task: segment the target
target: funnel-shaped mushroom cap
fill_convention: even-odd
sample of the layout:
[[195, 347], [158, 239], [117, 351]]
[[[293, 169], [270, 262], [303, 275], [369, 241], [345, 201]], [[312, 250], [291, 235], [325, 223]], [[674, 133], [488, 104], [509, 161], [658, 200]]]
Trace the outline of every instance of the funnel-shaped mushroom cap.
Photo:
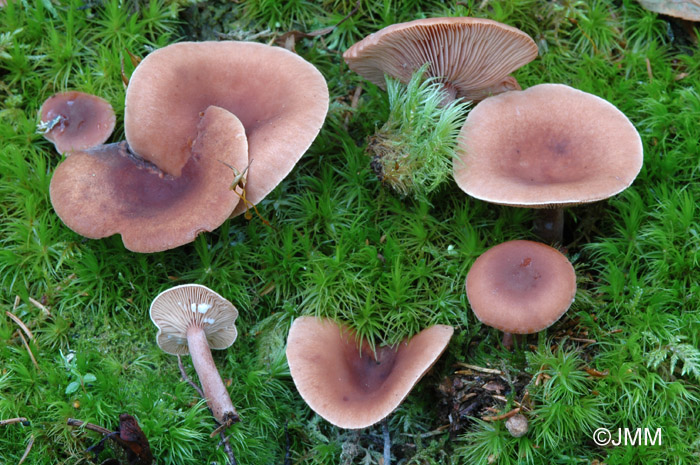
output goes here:
[[507, 76], [517, 69], [533, 60], [538, 54], [537, 46], [529, 36], [518, 29], [492, 20], [466, 17], [423, 19], [392, 25], [372, 34], [348, 49], [343, 56], [346, 62], [351, 69], [380, 87], [385, 88], [385, 73], [407, 84], [413, 73], [426, 63], [430, 63], [426, 76], [441, 78], [448, 90], [453, 90], [457, 98], [462, 97], [468, 100], [480, 100], [492, 93], [513, 89], [513, 80]]
[[248, 163], [247, 145], [243, 126], [234, 115], [218, 107], [209, 107], [201, 118], [189, 158], [179, 177], [166, 175], [156, 167], [136, 158], [128, 151], [125, 143], [106, 145], [88, 151], [74, 153], [63, 161], [55, 171], [50, 186], [51, 201], [57, 214], [69, 228], [88, 238], [100, 238], [121, 233], [124, 244], [130, 250], [138, 252], [152, 252], [166, 250], [193, 241], [198, 233], [215, 229], [227, 219], [240, 199], [230, 188], [235, 173], [221, 163], [226, 163], [242, 171]]
[[455, 180], [461, 189], [473, 197], [497, 204], [535, 207], [568, 206], [605, 199], [622, 191], [632, 183], [642, 166], [643, 152], [641, 138], [629, 119], [612, 104], [594, 95], [560, 84], [541, 84], [522, 91], [507, 92], [484, 100], [471, 110], [459, 136], [457, 159], [453, 162]]
[[376, 347], [376, 359], [366, 342], [359, 347], [354, 332], [329, 320], [310, 317], [300, 317], [294, 321], [289, 333], [286, 353], [292, 377], [301, 396], [314, 411], [332, 424], [344, 428], [357, 429], [369, 426], [381, 420], [392, 412], [408, 394], [413, 387], [437, 360], [445, 349], [453, 333], [453, 327], [442, 325], [433, 326], [394, 347]]
[[44, 137], [54, 143], [57, 151], [63, 154], [88, 149], [104, 143], [109, 137], [114, 129], [116, 117], [111, 105], [105, 100], [99, 97], [81, 92], [71, 91], [54, 95], [45, 101], [41, 108], [41, 121], [39, 128], [43, 131]]
[[[248, 141], [250, 167], [247, 173], [246, 186], [247, 199], [253, 203], [259, 202], [288, 174], [316, 137], [323, 123], [328, 109], [329, 97], [325, 80], [316, 68], [297, 55], [284, 49], [251, 42], [185, 42], [171, 45], [155, 51], [142, 60], [133, 73], [126, 93], [125, 126], [126, 138], [133, 151], [171, 175], [178, 176], [189, 158], [189, 146], [196, 135], [197, 115], [211, 105], [222, 107], [235, 114], [243, 124]], [[237, 212], [245, 211], [245, 206], [241, 205]]]
[[508, 333], [519, 334], [535, 333], [548, 327], [555, 322], [568, 310], [574, 299], [576, 291], [576, 277], [573, 267], [566, 257], [552, 247], [532, 241], [517, 240], [503, 243], [492, 248], [477, 258], [467, 275], [466, 289], [469, 302], [478, 319], [485, 324]]
[[238, 311], [229, 301], [205, 286], [194, 284], [187, 284], [174, 287], [164, 291], [155, 298], [150, 307], [150, 318], [159, 329], [157, 336], [157, 342], [160, 348], [169, 354], [178, 355], [185, 355], [189, 354], [187, 340], [187, 329], [192, 326], [202, 327], [206, 335], [207, 341], [211, 349], [224, 349], [230, 346], [235, 342], [237, 335], [235, 321], [238, 316]]

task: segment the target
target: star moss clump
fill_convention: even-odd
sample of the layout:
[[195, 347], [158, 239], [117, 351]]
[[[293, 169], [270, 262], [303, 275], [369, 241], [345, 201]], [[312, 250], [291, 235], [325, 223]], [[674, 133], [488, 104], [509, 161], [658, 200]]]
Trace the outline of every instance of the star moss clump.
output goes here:
[[419, 199], [426, 199], [450, 176], [457, 137], [466, 117], [466, 111], [470, 103], [462, 100], [453, 101], [443, 106], [447, 96], [439, 80], [432, 78], [423, 78], [427, 64], [417, 71], [407, 85], [387, 77], [387, 90], [389, 98], [390, 112], [388, 120], [370, 139], [367, 150], [372, 157], [371, 166], [378, 177], [384, 184], [403, 197], [410, 196]]

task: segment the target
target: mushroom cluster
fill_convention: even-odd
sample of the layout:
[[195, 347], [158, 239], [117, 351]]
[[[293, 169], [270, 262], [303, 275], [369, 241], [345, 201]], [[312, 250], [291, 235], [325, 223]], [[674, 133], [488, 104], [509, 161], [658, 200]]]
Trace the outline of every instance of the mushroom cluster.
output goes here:
[[[229, 217], [242, 213], [260, 201], [288, 174], [319, 132], [328, 109], [329, 96], [326, 81], [314, 66], [285, 49], [249, 42], [186, 42], [171, 45], [155, 51], [142, 60], [133, 73], [126, 92], [125, 125], [126, 142], [72, 151], [56, 170], [50, 186], [51, 201], [58, 215], [69, 228], [88, 238], [101, 238], [120, 232], [126, 248], [136, 252], [157, 252], [192, 242], [199, 233], [215, 229]], [[237, 183], [245, 172], [245, 192]]]

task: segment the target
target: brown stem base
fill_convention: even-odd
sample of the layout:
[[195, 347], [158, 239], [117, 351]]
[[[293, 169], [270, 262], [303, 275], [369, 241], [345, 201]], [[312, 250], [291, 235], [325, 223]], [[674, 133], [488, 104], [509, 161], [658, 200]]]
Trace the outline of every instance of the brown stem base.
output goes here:
[[563, 243], [563, 229], [564, 225], [563, 210], [562, 208], [556, 208], [554, 209], [537, 209], [534, 221], [534, 233], [544, 242], [551, 245]]

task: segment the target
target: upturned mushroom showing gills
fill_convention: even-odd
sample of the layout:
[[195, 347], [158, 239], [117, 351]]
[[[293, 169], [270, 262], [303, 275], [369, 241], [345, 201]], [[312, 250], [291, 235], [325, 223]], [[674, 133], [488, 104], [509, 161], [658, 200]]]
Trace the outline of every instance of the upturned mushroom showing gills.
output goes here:
[[429, 63], [426, 77], [434, 77], [440, 80], [449, 96], [446, 103], [457, 98], [468, 100], [481, 100], [492, 94], [520, 88], [516, 80], [509, 74], [536, 58], [538, 51], [536, 44], [527, 34], [516, 28], [488, 19], [465, 17], [430, 18], [392, 25], [372, 34], [349, 48], [343, 55], [348, 67], [381, 88], [385, 88], [385, 74], [407, 83], [415, 72], [425, 64]]
[[91, 148], [103, 144], [111, 135], [115, 125], [116, 118], [112, 107], [109, 102], [99, 97], [78, 91], [70, 91], [53, 95], [45, 101], [40, 110], [40, 122], [36, 128], [46, 139], [52, 142], [59, 153], [66, 154]]
[[364, 428], [380, 421], [396, 409], [413, 387], [437, 360], [445, 349], [453, 333], [453, 327], [442, 325], [433, 326], [394, 347], [379, 347], [373, 352], [366, 341], [357, 341], [353, 331], [330, 320], [311, 317], [300, 317], [295, 320], [290, 329], [286, 352], [291, 374], [298, 391], [307, 404], [318, 414], [331, 423], [342, 428], [355, 429]]
[[576, 277], [573, 267], [567, 258], [554, 248], [538, 242], [518, 240], [503, 243], [491, 248], [476, 259], [468, 273], [465, 284], [468, 300], [474, 313], [481, 322], [504, 332], [504, 345], [510, 345], [510, 335], [535, 333], [547, 328], [559, 319], [568, 309], [574, 301], [576, 290]]
[[[247, 42], [186, 42], [171, 45], [155, 51], [142, 60], [132, 75], [126, 93], [125, 123], [126, 144], [98, 147], [73, 154], [58, 167], [51, 182], [51, 200], [57, 213], [68, 227], [89, 238], [100, 238], [120, 233], [127, 249], [138, 252], [155, 252], [170, 249], [193, 241], [197, 234], [217, 228], [229, 217], [243, 212], [261, 200], [288, 174], [316, 137], [325, 119], [329, 98], [325, 80], [314, 66], [285, 49]], [[245, 191], [234, 181], [245, 175]]]
[[174, 287], [163, 292], [156, 297], [150, 306], [150, 316], [154, 324], [158, 327], [157, 342], [160, 348], [169, 354], [178, 355], [190, 355], [204, 392], [207, 403], [218, 422], [222, 424], [229, 424], [240, 420], [213, 360], [210, 349], [225, 349], [232, 345], [237, 336], [235, 321], [239, 314], [234, 306], [220, 295], [204, 286], [195, 284], [189, 284]]
[[455, 181], [462, 190], [473, 197], [496, 204], [536, 208], [546, 214], [535, 223], [535, 232], [549, 243], [562, 242], [563, 220], [562, 208], [604, 199], [623, 191], [634, 181], [642, 166], [643, 150], [641, 139], [636, 129], [625, 115], [613, 105], [600, 97], [560, 84], [540, 84], [523, 91], [508, 92], [483, 100], [471, 110], [459, 136], [457, 157], [453, 163]]

